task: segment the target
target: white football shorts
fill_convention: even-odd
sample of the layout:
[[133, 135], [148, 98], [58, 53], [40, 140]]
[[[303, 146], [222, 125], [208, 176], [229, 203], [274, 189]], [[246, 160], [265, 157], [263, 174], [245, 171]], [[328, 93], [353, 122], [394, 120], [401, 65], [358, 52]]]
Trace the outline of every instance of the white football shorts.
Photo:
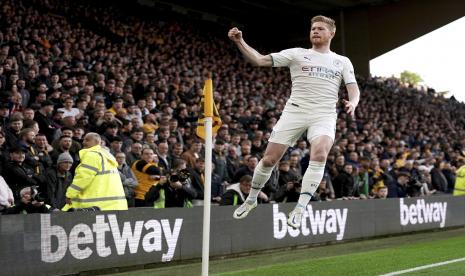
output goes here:
[[284, 109], [280, 118], [274, 127], [271, 135], [269, 141], [274, 143], [287, 145], [292, 147], [303, 134], [307, 130], [307, 138], [310, 143], [316, 138], [323, 135], [329, 136], [334, 142], [336, 126], [337, 113], [332, 114], [317, 112], [302, 108], [292, 103], [288, 103]]

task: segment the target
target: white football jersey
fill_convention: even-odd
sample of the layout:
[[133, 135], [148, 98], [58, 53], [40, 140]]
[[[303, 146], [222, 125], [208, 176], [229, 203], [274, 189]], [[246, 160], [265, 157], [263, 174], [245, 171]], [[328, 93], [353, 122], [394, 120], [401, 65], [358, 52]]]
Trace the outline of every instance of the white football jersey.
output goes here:
[[325, 53], [320, 53], [311, 49], [297, 48], [294, 48], [271, 54], [273, 63], [273, 67], [289, 67], [291, 75], [292, 85], [291, 95], [288, 102], [306, 108], [311, 111], [316, 109], [320, 112], [335, 112], [336, 103], [338, 99], [338, 92], [343, 79], [345, 84], [356, 83], [354, 71], [352, 64], [348, 58], [337, 54], [333, 52]]

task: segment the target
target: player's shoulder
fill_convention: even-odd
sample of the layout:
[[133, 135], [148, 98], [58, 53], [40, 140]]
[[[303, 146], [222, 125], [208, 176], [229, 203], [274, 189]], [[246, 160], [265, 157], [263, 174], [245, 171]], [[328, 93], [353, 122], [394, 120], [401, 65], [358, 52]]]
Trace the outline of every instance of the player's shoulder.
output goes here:
[[308, 49], [306, 49], [298, 47], [293, 47], [295, 48], [290, 48], [282, 50], [281, 52], [296, 53], [301, 53], [307, 50], [308, 52]]
[[334, 55], [334, 57], [339, 59], [345, 62], [350, 62], [350, 59], [347, 57], [343, 55], [338, 54], [334, 52], [330, 52]]

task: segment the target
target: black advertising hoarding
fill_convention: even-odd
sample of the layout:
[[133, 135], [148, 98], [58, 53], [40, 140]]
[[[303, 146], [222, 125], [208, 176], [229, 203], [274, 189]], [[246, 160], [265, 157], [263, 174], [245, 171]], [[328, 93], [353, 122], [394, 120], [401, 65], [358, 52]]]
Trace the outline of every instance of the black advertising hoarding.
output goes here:
[[[176, 208], [157, 210], [149, 208], [141, 208], [117, 212], [99, 212], [65, 213], [0, 216], [0, 262], [2, 266], [2, 274], [33, 275], [40, 275], [66, 274], [98, 269], [197, 258], [201, 258], [202, 244], [202, 207], [183, 209]], [[225, 255], [306, 244], [330, 242], [398, 233], [465, 225], [465, 197], [436, 196], [427, 198], [322, 202], [309, 204], [304, 216], [302, 225], [298, 230], [287, 226], [286, 217], [295, 204], [271, 204], [261, 205], [244, 220], [234, 220], [231, 215], [235, 207], [225, 207], [213, 206], [211, 214], [211, 231], [210, 252], [211, 256]]]

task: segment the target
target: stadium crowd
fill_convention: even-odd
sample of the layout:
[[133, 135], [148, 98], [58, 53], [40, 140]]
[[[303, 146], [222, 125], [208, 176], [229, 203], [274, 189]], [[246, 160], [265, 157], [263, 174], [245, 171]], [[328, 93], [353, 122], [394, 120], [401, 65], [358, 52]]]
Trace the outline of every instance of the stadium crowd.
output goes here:
[[[195, 135], [204, 80], [209, 72], [213, 72], [214, 95], [223, 123], [215, 138], [213, 153], [212, 201], [221, 205], [241, 204], [250, 189], [251, 175], [262, 155], [268, 139], [290, 93], [287, 70], [277, 69], [257, 69], [245, 63], [228, 39], [192, 23], [143, 19], [125, 14], [115, 8], [93, 6], [72, 1], [43, 0], [25, 1], [0, 0], [0, 210], [5, 213], [42, 212], [61, 209], [66, 203], [66, 190], [73, 182], [74, 173], [79, 163], [84, 135], [90, 131], [100, 134], [103, 146], [115, 157], [129, 207], [187, 207], [202, 203], [204, 192], [204, 174], [203, 143]], [[426, 196], [453, 192], [457, 169], [464, 165], [465, 139], [465, 105], [437, 94], [431, 89], [420, 89], [401, 83], [395, 78], [359, 78], [362, 97], [354, 120], [339, 108], [335, 142], [327, 161], [325, 176], [313, 200], [356, 199]], [[309, 163], [309, 144], [303, 136], [280, 162], [259, 198], [261, 202], [284, 202], [297, 201], [302, 175]], [[340, 97], [347, 97], [342, 89]]]

